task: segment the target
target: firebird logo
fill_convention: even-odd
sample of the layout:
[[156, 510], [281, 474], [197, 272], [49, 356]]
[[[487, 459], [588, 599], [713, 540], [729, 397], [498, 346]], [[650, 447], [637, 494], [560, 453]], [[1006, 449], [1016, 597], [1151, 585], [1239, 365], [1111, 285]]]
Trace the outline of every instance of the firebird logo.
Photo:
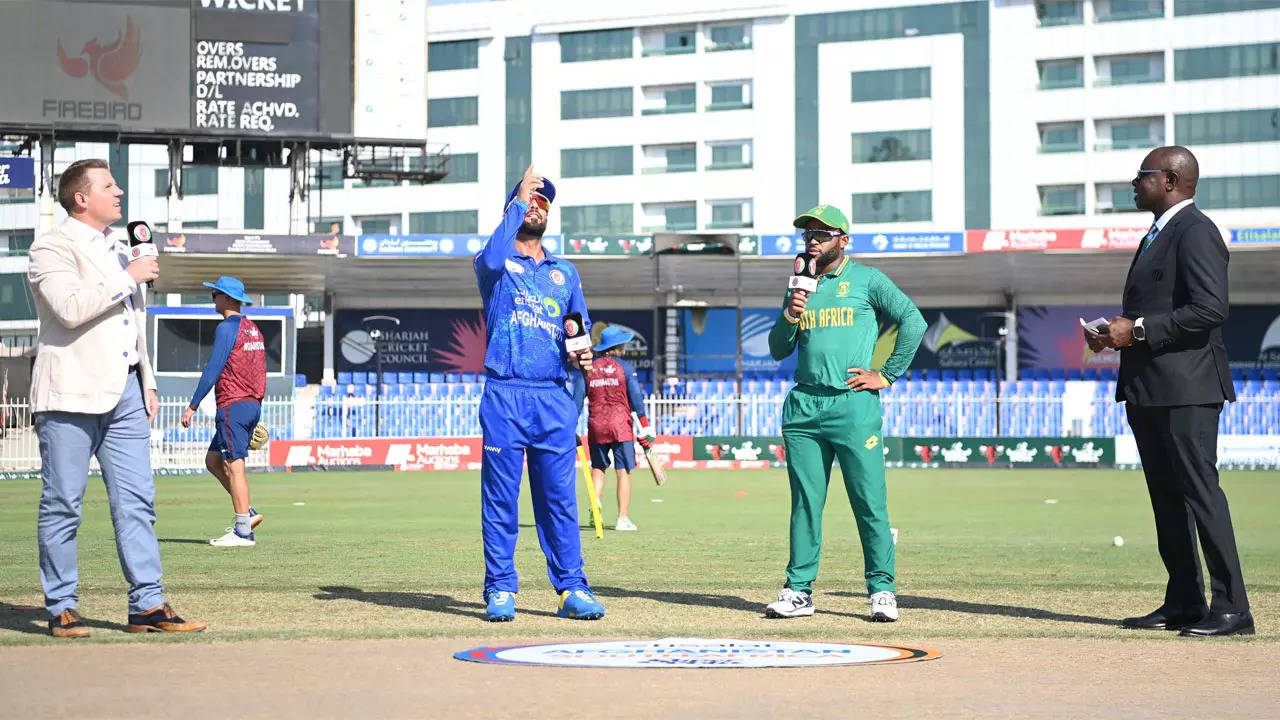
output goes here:
[[139, 67], [142, 51], [140, 35], [131, 18], [127, 17], [123, 38], [118, 32], [115, 42], [103, 46], [96, 37], [89, 40], [77, 57], [68, 56], [59, 37], [57, 44], [58, 59], [62, 70], [71, 77], [80, 78], [90, 73], [102, 85], [119, 98], [128, 101], [128, 89], [123, 82]]

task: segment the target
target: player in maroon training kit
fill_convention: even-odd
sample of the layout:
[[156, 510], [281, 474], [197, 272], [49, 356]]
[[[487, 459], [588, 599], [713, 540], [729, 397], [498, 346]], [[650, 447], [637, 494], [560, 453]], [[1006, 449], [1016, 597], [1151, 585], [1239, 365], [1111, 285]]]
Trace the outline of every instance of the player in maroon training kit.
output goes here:
[[199, 404], [211, 389], [215, 389], [216, 406], [215, 433], [206, 458], [206, 465], [231, 496], [236, 522], [222, 537], [210, 540], [211, 545], [222, 547], [254, 546], [256, 542], [253, 530], [264, 518], [250, 504], [249, 486], [245, 469], [250, 440], [258, 423], [266, 385], [265, 346], [261, 332], [254, 322], [241, 313], [242, 305], [251, 304], [241, 280], [223, 275], [216, 283], [202, 283], [213, 290], [215, 309], [224, 319], [216, 328], [212, 354], [188, 407], [182, 415], [181, 424], [188, 428]]
[[[647, 450], [655, 439], [645, 411], [643, 395], [633, 365], [617, 357], [634, 334], [615, 326], [605, 327], [595, 348], [597, 356], [584, 378], [580, 375], [575, 378], [575, 397], [580, 407], [584, 396], [589, 399], [588, 436], [592, 469], [592, 479], [598, 498], [602, 496], [607, 469], [610, 465], [610, 454], [617, 474], [619, 515], [615, 530], [632, 531], [638, 529], [628, 516], [630, 497], [630, 475], [636, 464], [633, 443], [638, 441]], [[641, 430], [639, 439], [633, 431], [632, 412], [638, 417]]]

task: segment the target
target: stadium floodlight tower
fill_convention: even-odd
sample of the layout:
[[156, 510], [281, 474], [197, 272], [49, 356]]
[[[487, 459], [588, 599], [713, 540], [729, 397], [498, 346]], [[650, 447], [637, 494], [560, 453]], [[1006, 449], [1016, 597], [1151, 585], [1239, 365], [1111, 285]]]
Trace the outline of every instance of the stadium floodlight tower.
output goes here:
[[[661, 388], [668, 378], [684, 375], [724, 376], [719, 363], [729, 357], [733, 358], [732, 378], [736, 394], [740, 393], [743, 373], [742, 330], [742, 252], [745, 242], [755, 243], [755, 238], [734, 233], [656, 232], [653, 236], [653, 283], [655, 290], [654, 315], [654, 338], [664, 337], [661, 362], [655, 357], [654, 388]], [[713, 309], [733, 309], [735, 323], [733, 355], [720, 354], [695, 358], [687, 356], [680, 351], [680, 316], [683, 311], [707, 312]], [[742, 429], [742, 403], [737, 403], [736, 428]], [[732, 273], [726, 266], [733, 263]]]

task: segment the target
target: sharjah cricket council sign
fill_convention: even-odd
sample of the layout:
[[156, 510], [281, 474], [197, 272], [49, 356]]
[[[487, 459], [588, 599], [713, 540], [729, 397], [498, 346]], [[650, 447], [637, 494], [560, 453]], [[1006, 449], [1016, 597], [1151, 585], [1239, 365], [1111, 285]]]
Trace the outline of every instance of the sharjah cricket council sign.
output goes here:
[[941, 654], [931, 650], [878, 645], [759, 641], [723, 639], [667, 638], [653, 641], [623, 641], [514, 646], [485, 646], [455, 653], [455, 659], [489, 664], [621, 668], [787, 668], [882, 664], [937, 659]]

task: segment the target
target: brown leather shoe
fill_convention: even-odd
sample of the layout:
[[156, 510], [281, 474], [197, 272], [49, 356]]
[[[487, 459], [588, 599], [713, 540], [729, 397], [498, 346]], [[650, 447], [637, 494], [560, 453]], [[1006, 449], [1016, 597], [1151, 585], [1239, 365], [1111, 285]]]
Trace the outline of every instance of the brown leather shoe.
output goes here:
[[52, 636], [60, 638], [82, 638], [90, 636], [90, 630], [76, 610], [70, 609], [64, 611], [57, 616], [49, 620], [49, 625]]
[[167, 602], [141, 614], [129, 614], [126, 632], [198, 632], [207, 629], [207, 623], [199, 621], [186, 621], [176, 614]]

